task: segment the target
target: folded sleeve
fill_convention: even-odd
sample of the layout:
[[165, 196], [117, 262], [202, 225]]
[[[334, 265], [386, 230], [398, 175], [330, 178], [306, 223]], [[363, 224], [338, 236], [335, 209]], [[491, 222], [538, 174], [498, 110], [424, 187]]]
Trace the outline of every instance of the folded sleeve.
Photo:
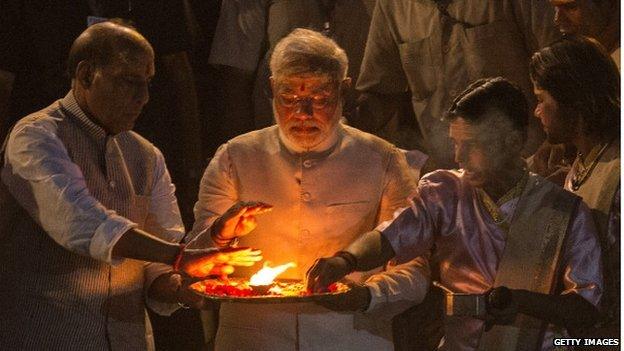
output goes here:
[[371, 301], [369, 307], [366, 312], [374, 314], [388, 320], [412, 306], [422, 302], [430, 286], [430, 270], [427, 257], [422, 256], [400, 265], [390, 266], [385, 272], [377, 274], [369, 278], [365, 284], [369, 289], [371, 293]]
[[54, 241], [69, 250], [108, 263], [117, 263], [111, 258], [112, 249], [122, 235], [138, 225], [108, 209], [93, 197], [87, 187], [82, 171], [70, 158], [64, 145], [57, 136], [54, 123], [47, 119], [41, 119], [35, 122], [19, 123], [11, 134], [6, 148], [5, 165], [2, 171], [2, 179], [12, 194]]

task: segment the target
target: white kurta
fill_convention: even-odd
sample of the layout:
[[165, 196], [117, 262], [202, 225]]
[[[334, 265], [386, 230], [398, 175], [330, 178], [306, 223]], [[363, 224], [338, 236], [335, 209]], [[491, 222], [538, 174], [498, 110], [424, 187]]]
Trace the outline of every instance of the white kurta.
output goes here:
[[[404, 157], [399, 150], [381, 139], [347, 126], [340, 125], [336, 142], [323, 152], [293, 153], [280, 141], [277, 125], [237, 137], [221, 147], [206, 170], [201, 183], [198, 203], [195, 208], [196, 221], [194, 231], [199, 231], [208, 226], [237, 201], [263, 201], [274, 206], [272, 211], [258, 216], [258, 226], [253, 232], [241, 239], [240, 245], [261, 249], [266, 260], [276, 264], [294, 261], [299, 265], [279, 277], [303, 279], [306, 271], [316, 258], [330, 255], [346, 247], [362, 234], [373, 229], [380, 222], [391, 217], [394, 210], [406, 204], [407, 197], [414, 187]], [[267, 305], [232, 304], [222, 304], [216, 343], [217, 350], [391, 350], [391, 321], [360, 313], [335, 313], [314, 304]], [[371, 284], [374, 305], [382, 301], [401, 302], [421, 299], [428, 283], [422, 274], [388, 274], [390, 278], [377, 280]], [[260, 268], [255, 266], [250, 269], [238, 269], [235, 274], [248, 276]], [[415, 264], [404, 269], [417, 269]], [[363, 277], [352, 277], [361, 282]]]

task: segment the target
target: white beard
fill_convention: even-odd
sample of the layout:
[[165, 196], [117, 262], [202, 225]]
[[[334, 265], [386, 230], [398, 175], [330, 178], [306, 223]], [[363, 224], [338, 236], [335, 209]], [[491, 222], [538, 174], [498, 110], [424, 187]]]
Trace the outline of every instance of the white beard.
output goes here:
[[315, 152], [321, 152], [326, 150], [333, 146], [338, 139], [338, 132], [340, 128], [340, 120], [342, 116], [342, 103], [340, 102], [336, 107], [332, 120], [329, 131], [326, 133], [319, 135], [312, 145], [302, 145], [300, 141], [293, 138], [284, 132], [285, 126], [281, 123], [279, 118], [277, 118], [277, 111], [275, 105], [275, 100], [272, 104], [274, 120], [278, 126], [280, 139], [284, 144], [288, 150], [294, 153]]

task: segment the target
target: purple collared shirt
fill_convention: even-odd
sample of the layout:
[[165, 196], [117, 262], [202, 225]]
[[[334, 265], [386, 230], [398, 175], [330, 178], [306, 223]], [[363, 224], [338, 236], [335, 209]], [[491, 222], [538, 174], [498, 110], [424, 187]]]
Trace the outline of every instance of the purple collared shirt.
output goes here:
[[[397, 212], [394, 220], [382, 223], [378, 228], [390, 242], [400, 262], [426, 253], [435, 245], [432, 260], [439, 262], [440, 277], [441, 283], [458, 293], [482, 294], [493, 287], [499, 263], [502, 257], [505, 244], [505, 234], [479, 202], [474, 188], [467, 183], [463, 171], [437, 171], [422, 177], [411, 206]], [[582, 203], [571, 217], [569, 229], [564, 243], [559, 272], [564, 272], [558, 278], [563, 290], [561, 294], [576, 292], [596, 306], [601, 296], [602, 282], [599, 245], [596, 238], [596, 230], [587, 207]], [[477, 348], [483, 326], [483, 321], [467, 317], [446, 320], [444, 340], [440, 346], [441, 350], [473, 350]], [[510, 221], [519, 198], [515, 197], [500, 206], [503, 217]], [[544, 350], [552, 349], [552, 330], [546, 335], [543, 345]]]

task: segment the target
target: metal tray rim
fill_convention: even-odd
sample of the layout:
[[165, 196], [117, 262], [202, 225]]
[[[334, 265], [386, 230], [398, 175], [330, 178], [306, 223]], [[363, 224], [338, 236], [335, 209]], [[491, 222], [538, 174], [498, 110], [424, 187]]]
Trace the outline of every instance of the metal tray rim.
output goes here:
[[[231, 296], [225, 296], [209, 295], [201, 292], [196, 289], [191, 288], [193, 292], [201, 296], [206, 300], [213, 302], [228, 303], [242, 303], [271, 304], [294, 303], [302, 303], [324, 301], [328, 301], [333, 300], [336, 296], [340, 296], [350, 291], [348, 290], [337, 292], [332, 292], [309, 295], [301, 296], [277, 296], [273, 295], [259, 296], [235, 297]], [[293, 282], [297, 280], [284, 279], [279, 281]], [[202, 283], [198, 282], [191, 285]]]

